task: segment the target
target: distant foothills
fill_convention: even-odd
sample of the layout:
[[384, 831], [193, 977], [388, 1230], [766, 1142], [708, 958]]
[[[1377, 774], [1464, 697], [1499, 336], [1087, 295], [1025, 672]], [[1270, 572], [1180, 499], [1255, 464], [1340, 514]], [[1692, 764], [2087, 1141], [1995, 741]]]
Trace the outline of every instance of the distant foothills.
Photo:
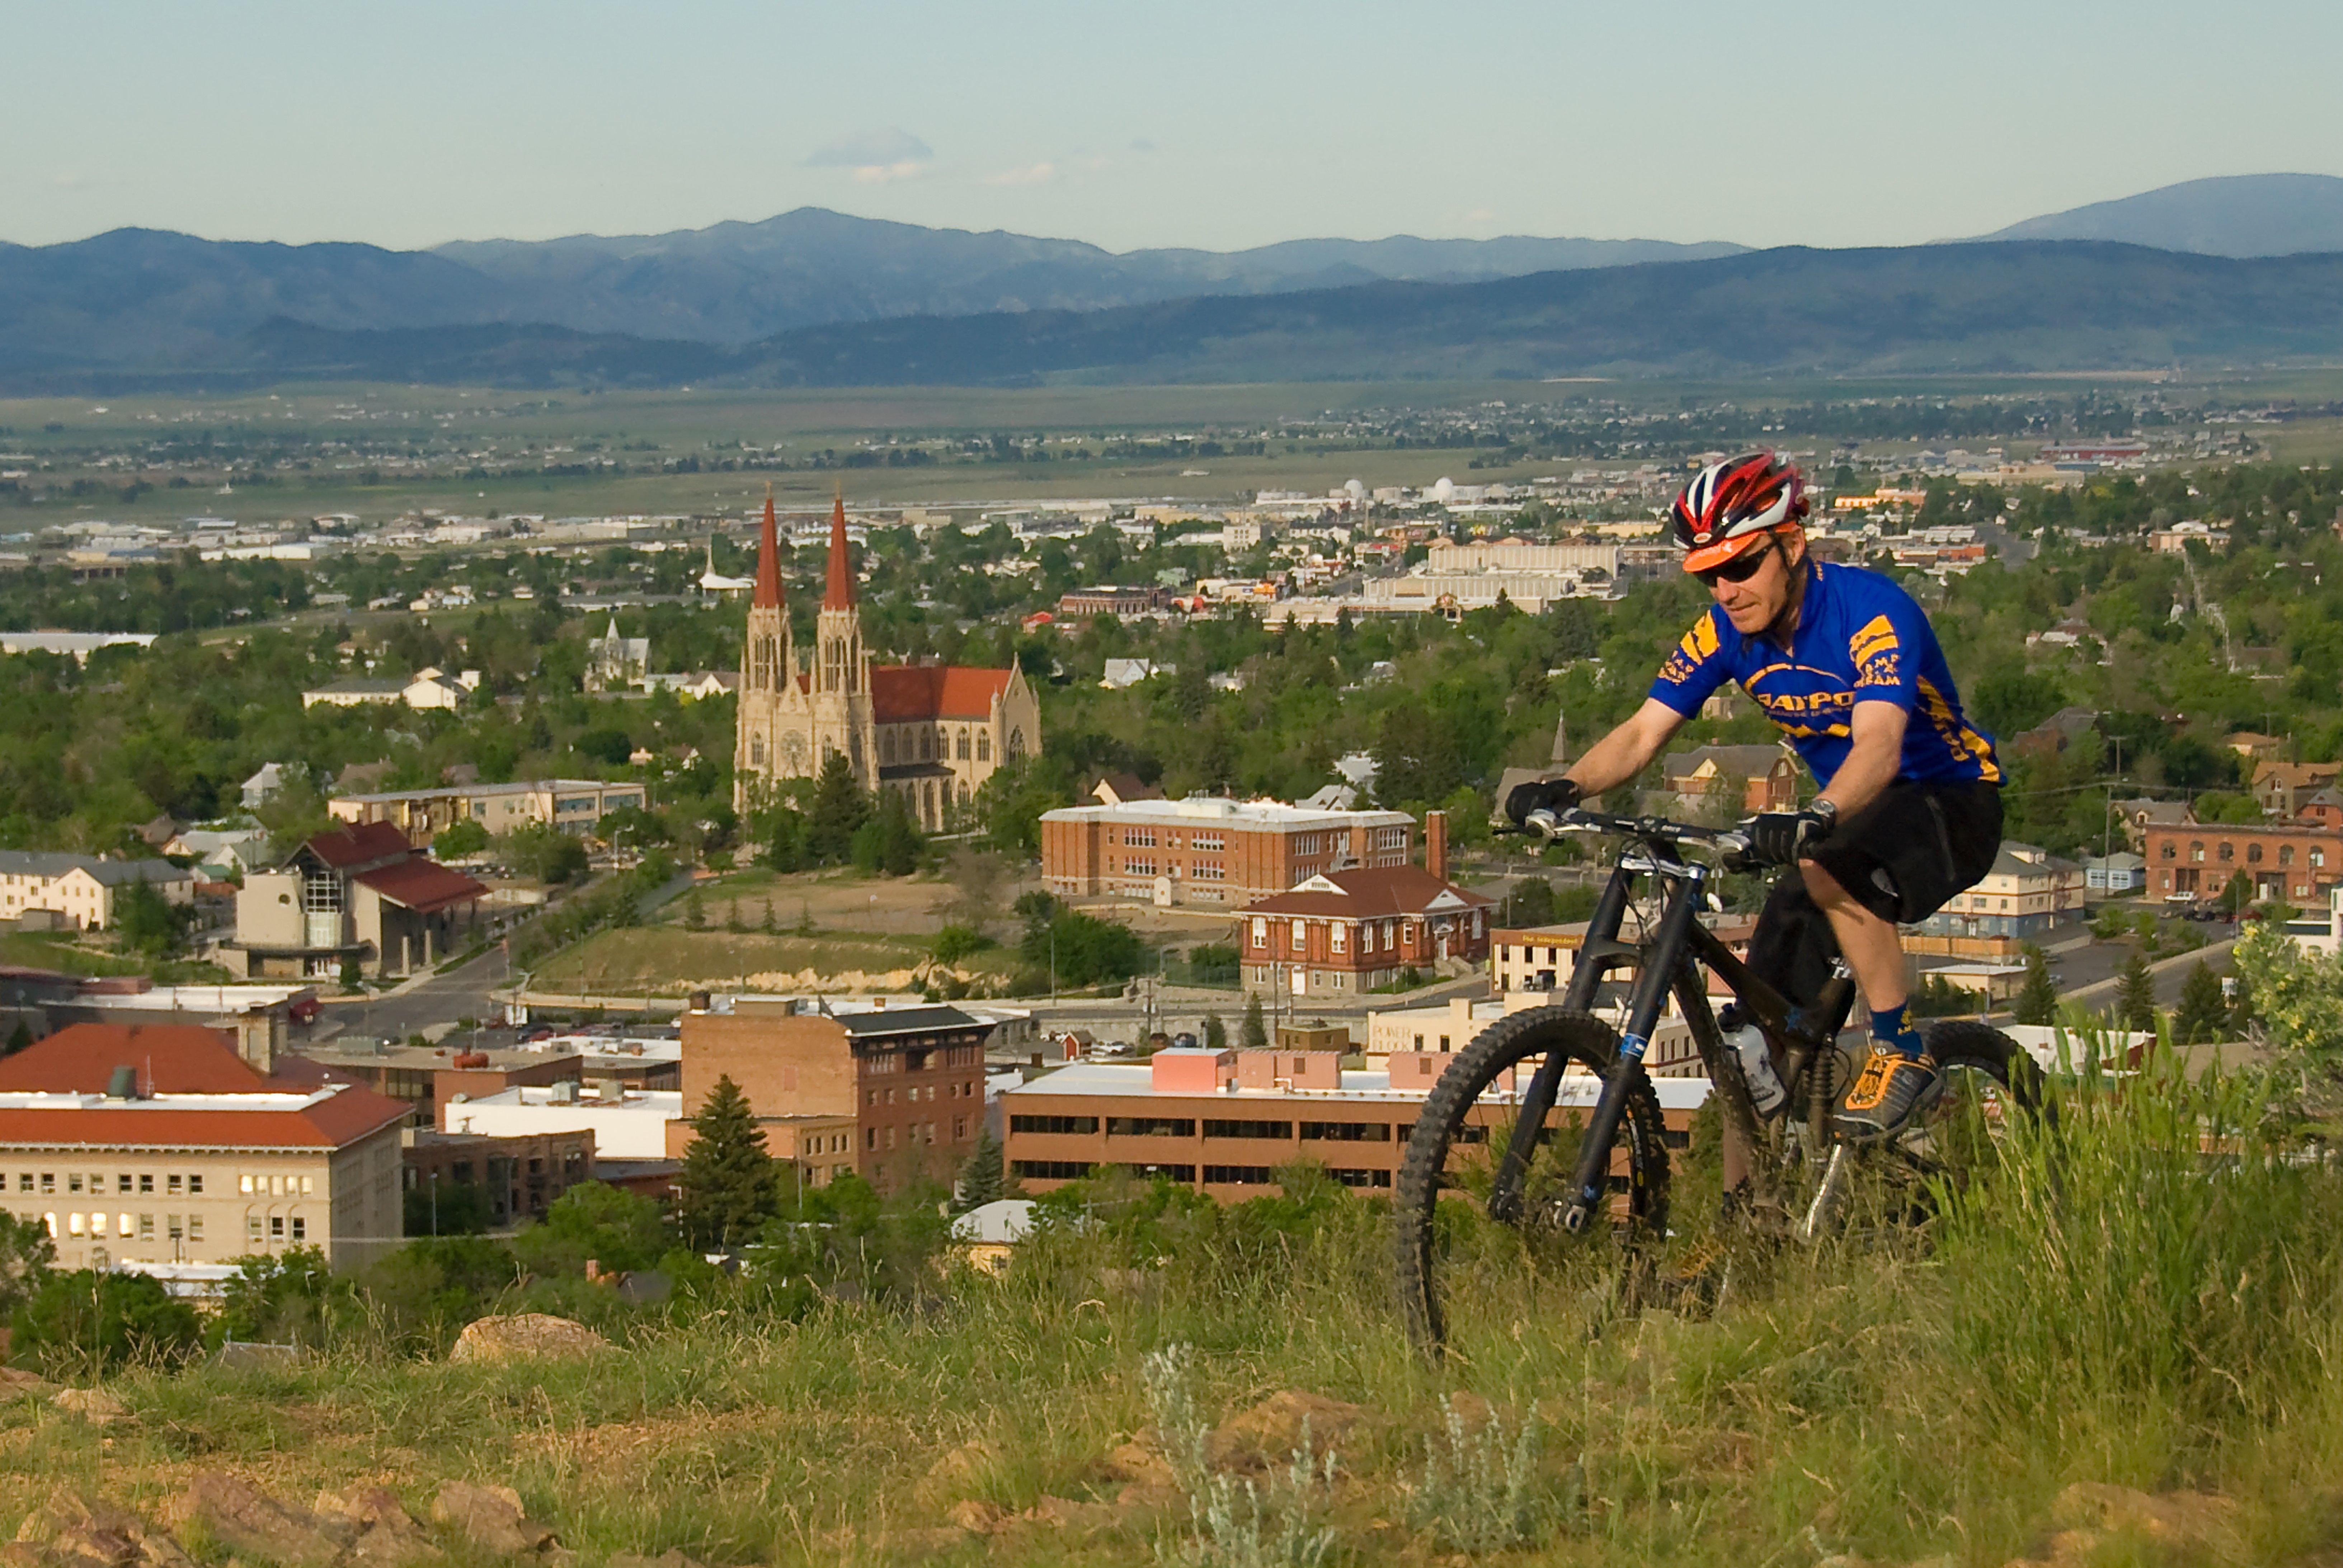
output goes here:
[[1884, 372], [2004, 372], [2328, 360], [2343, 352], [2343, 178], [2279, 174], [2204, 180], [2033, 220], [1967, 244], [1840, 250], [1554, 238], [1303, 240], [1233, 253], [1166, 249], [1114, 254], [1079, 242], [924, 228], [805, 208], [768, 220], [661, 236], [467, 242], [411, 253], [347, 243], [284, 246], [129, 229], [42, 248], [0, 246], [0, 392], [178, 390], [317, 378], [540, 385], [675, 386], [1030, 385], [1045, 381], [1149, 382]]

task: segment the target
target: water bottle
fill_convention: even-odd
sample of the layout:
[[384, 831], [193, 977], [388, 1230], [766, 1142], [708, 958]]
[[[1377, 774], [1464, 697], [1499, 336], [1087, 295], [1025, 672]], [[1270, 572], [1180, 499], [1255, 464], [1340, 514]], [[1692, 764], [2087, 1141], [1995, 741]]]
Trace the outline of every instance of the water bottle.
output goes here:
[[1761, 1119], [1770, 1119], [1787, 1103], [1788, 1092], [1776, 1071], [1765, 1034], [1755, 1023], [1745, 1024], [1725, 1034], [1725, 1040], [1737, 1054], [1754, 1108]]

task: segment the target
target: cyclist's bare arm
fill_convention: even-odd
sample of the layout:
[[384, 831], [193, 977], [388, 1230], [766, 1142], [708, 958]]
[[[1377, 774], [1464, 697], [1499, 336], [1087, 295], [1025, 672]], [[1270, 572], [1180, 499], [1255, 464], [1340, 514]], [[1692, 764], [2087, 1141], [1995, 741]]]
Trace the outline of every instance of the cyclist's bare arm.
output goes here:
[[1906, 710], [1896, 702], [1877, 699], [1857, 702], [1851, 712], [1851, 748], [1845, 761], [1819, 794], [1834, 805], [1838, 821], [1845, 822], [1875, 799], [1901, 771], [1903, 743], [1909, 716]]
[[1658, 756], [1663, 749], [1685, 722], [1684, 716], [1654, 699], [1648, 699], [1637, 711], [1592, 746], [1565, 770], [1585, 796], [1598, 795], [1632, 780]]

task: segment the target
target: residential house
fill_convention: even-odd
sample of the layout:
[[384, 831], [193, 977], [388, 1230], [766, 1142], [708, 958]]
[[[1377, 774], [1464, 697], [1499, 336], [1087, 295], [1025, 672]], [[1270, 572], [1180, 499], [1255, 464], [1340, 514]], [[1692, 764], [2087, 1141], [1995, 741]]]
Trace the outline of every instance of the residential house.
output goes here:
[[328, 1082], [275, 1060], [265, 1030], [245, 1038], [192, 1025], [77, 1024], [67, 1027], [0, 1062], [0, 1206], [46, 1229], [62, 1267], [157, 1271], [312, 1246], [338, 1270], [360, 1265], [399, 1243], [400, 1131], [406, 1107], [354, 1085]]
[[2087, 893], [2101, 897], [2122, 897], [2143, 890], [2147, 884], [2147, 862], [2144, 857], [2127, 850], [2087, 858], [2085, 862], [2085, 885]]
[[2319, 791], [2335, 785], [2343, 766], [2334, 762], [2291, 763], [2266, 759], [2256, 763], [2250, 789], [2266, 816], [2288, 821], [2297, 817], [2307, 800]]
[[277, 870], [250, 874], [236, 897], [236, 935], [220, 949], [222, 959], [247, 977], [332, 977], [351, 961], [386, 977], [428, 968], [463, 945], [474, 922], [477, 900], [488, 891], [481, 884], [417, 852], [398, 828], [387, 822], [353, 824], [307, 839]]
[[1684, 813], [1717, 812], [1735, 817], [1760, 812], [1795, 809], [1800, 767], [1792, 753], [1775, 744], [1710, 745], [1668, 754], [1663, 760], [1664, 787], [1673, 797], [1672, 809]]
[[2095, 727], [2097, 715], [2095, 710], [2070, 706], [2060, 709], [2034, 727], [2009, 739], [2006, 744], [2012, 755], [2056, 755]]
[[31, 916], [36, 923], [80, 930], [109, 930], [115, 925], [121, 900], [130, 889], [143, 883], [150, 886], [167, 902], [183, 906], [194, 902], [195, 873], [164, 859], [123, 860], [62, 852], [0, 850], [0, 920], [23, 920]]
[[1091, 792], [1091, 798], [1101, 805], [1113, 806], [1145, 800], [1160, 800], [1165, 798], [1161, 788], [1145, 784], [1134, 774], [1128, 772], [1116, 772], [1102, 775]]
[[2129, 848], [2135, 852], [2144, 853], [2147, 833], [2152, 828], [2177, 826], [2195, 821], [2187, 802], [2139, 798], [2109, 802], [2109, 809], [2116, 816]]
[[296, 771], [275, 761], [264, 765], [242, 783], [240, 794], [242, 808], [246, 810], [255, 810], [265, 805], [294, 782]]
[[270, 835], [262, 829], [185, 829], [174, 835], [163, 847], [166, 855], [192, 859], [199, 869], [220, 869], [238, 877], [263, 867], [267, 861]]
[[2082, 865], [2051, 855], [2038, 847], [2005, 840], [1985, 877], [1913, 929], [1931, 936], [2034, 938], [2060, 921], [2079, 917], [2085, 906], [2086, 873]]

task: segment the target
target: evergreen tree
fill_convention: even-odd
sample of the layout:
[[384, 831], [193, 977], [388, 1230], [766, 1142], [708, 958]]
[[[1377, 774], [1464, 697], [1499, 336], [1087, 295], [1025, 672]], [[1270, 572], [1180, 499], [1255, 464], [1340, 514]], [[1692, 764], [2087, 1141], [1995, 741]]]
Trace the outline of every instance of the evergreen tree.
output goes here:
[[729, 1074], [720, 1078], [690, 1123], [694, 1134], [678, 1180], [680, 1223], [694, 1246], [727, 1247], [748, 1241], [777, 1210], [777, 1168], [746, 1098]]
[[12, 1056], [35, 1043], [28, 1021], [21, 1014], [7, 1040], [5, 1048], [0, 1050], [0, 1055]]
[[1227, 1043], [1227, 1032], [1224, 1024], [1218, 1012], [1206, 1015], [1202, 1024], [1202, 1043], [1205, 1048], [1214, 1050], [1224, 1049]]
[[683, 924], [688, 930], [705, 930], [707, 920], [702, 900], [699, 891], [695, 890], [687, 895], [684, 910]]
[[965, 1211], [1005, 1196], [1006, 1172], [1003, 1149], [987, 1127], [982, 1131], [976, 1148], [962, 1167], [958, 1179], [959, 1204]]
[[2156, 1027], [2157, 1014], [2153, 979], [2145, 955], [2134, 950], [2127, 960], [2119, 974], [2116, 1020], [2121, 1028], [2151, 1032]]
[[764, 900], [760, 930], [767, 934], [778, 934], [779, 929], [772, 900], [769, 898]]
[[1261, 1000], [1257, 993], [1248, 993], [1248, 1000], [1241, 1029], [1241, 1042], [1247, 1049], [1260, 1049], [1266, 1047], [1268, 1040]]
[[815, 864], [842, 864], [851, 859], [855, 832], [872, 815], [870, 797], [860, 788], [843, 754], [832, 751], [826, 759], [817, 783], [803, 838], [806, 859]]
[[2220, 980], [2208, 964], [2200, 961], [2192, 966], [2185, 982], [2173, 1020], [2173, 1033], [2177, 1044], [2210, 1043], [2227, 1037], [2229, 1019], [2229, 1003], [2222, 990]]
[[2048, 1025], [2056, 1022], [2057, 988], [2049, 970], [2045, 951], [2036, 944], [2028, 943], [2025, 947], [2026, 980], [2014, 1005], [2015, 1020], [2020, 1024]]
[[735, 898], [728, 907], [725, 930], [730, 933], [739, 934], [746, 930], [741, 913], [739, 901]]

